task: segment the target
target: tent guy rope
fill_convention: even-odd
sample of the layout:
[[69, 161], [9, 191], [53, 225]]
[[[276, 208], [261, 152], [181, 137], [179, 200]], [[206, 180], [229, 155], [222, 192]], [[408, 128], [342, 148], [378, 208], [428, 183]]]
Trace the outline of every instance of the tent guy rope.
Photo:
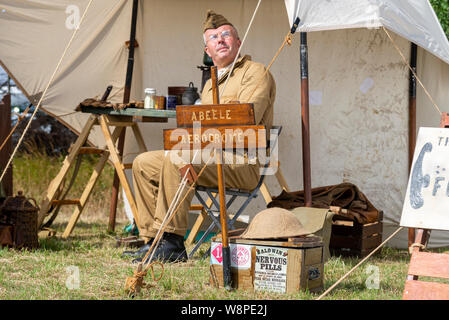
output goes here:
[[315, 300], [320, 300], [329, 293], [340, 283], [344, 280], [351, 274], [361, 265], [373, 255], [381, 248], [390, 240], [400, 232], [404, 227], [400, 227], [383, 242], [368, 255], [363, 259], [355, 266], [348, 272], [336, 282], [321, 295]]
[[281, 46], [276, 53], [267, 67], [263, 75], [254, 89], [251, 94], [248, 100], [251, 100], [252, 97], [259, 86], [261, 82], [266, 75], [277, 58], [287, 43], [290, 46], [292, 42], [291, 37], [292, 39], [292, 34], [290, 30], [289, 32], [284, 39], [284, 40]]
[[19, 113], [18, 115], [18, 119], [15, 125], [12, 129], [8, 135], [5, 139], [0, 147], [0, 151], [3, 149], [7, 142], [11, 137], [14, 132], [17, 128], [23, 119], [25, 118], [29, 111], [32, 105], [30, 104], [24, 111], [21, 116]]
[[220, 98], [222, 97], [223, 93], [225, 90], [230, 77], [234, 69], [235, 64], [238, 59], [240, 55], [241, 50], [251, 27], [252, 25], [257, 12], [262, 0], [259, 0], [251, 19], [246, 31], [243, 39], [242, 40], [241, 44], [237, 53], [236, 57], [235, 57], [228, 75], [225, 83], [223, 89], [220, 94]]
[[[130, 296], [134, 297], [135, 293], [139, 293], [141, 287], [145, 287], [143, 280], [147, 273], [150, 268], [154, 279], [154, 274], [153, 267], [155, 263], [159, 263], [163, 269], [163, 264], [157, 261], [151, 261], [154, 255], [155, 250], [157, 247], [167, 226], [178, 211], [181, 205], [193, 189], [194, 189], [199, 178], [203, 173], [210, 161], [213, 157], [211, 155], [198, 174], [196, 180], [192, 183], [182, 199], [179, 202], [179, 197], [186, 184], [186, 178], [188, 171], [186, 173], [169, 208], [162, 224], [156, 235], [150, 248], [142, 259], [132, 277], [127, 277], [125, 284], [125, 290], [127, 290]], [[156, 281], [160, 280], [162, 277], [162, 273], [160, 276]], [[173, 208], [177, 205], [176, 209]], [[147, 258], [149, 262], [146, 262]]]
[[285, 37], [283, 42], [281, 46], [273, 57], [271, 61], [267, 67], [262, 77], [260, 78], [258, 83], [252, 92], [248, 100], [251, 100], [252, 97], [255, 92], [259, 86], [261, 82], [266, 75], [277, 58], [287, 43], [290, 46], [292, 42], [292, 37], [294, 33], [295, 33], [300, 21], [299, 17], [297, 17], [288, 33]]
[[439, 112], [439, 113], [441, 117], [442, 113], [440, 109], [420, 79], [413, 68], [410, 65], [402, 52], [390, 34], [386, 29], [387, 28], [383, 27], [382, 28], [387, 35], [390, 40], [395, 48], [397, 50], [403, 61], [407, 66], [410, 70], [419, 83], [437, 111]]
[[[181, 194], [184, 190], [188, 180], [187, 181], [187, 176], [191, 168], [189, 168], [185, 173], [178, 188], [166, 214], [157, 233], [154, 239], [158, 239], [156, 246], [155, 244], [156, 249], [159, 244], [160, 239], [160, 235], [162, 231], [168, 223], [167, 224], [167, 220], [171, 220], [171, 217], [173, 213], [175, 207], [178, 205]], [[199, 151], [200, 150], [197, 150], [194, 155], [192, 161], [192, 163], [194, 163]], [[150, 262], [154, 256], [152, 254], [149, 260]], [[209, 162], [208, 160], [207, 162], [204, 166], [205, 168]]]
[[36, 107], [19, 140], [5, 167], [2, 174], [0, 178], [0, 182], [2, 181], [9, 167], [29, 128], [35, 116], [41, 105], [43, 100], [57, 73], [77, 33], [93, 1], [94, 0], [90, 0], [80, 20], [78, 27], [74, 31], [60, 59], [47, 85], [44, 90]]

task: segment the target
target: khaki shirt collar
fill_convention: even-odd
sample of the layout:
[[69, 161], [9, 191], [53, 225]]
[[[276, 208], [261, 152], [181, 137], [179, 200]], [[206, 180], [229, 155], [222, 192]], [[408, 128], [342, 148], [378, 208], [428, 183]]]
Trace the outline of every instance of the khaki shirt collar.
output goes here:
[[[251, 56], [248, 55], [244, 55], [237, 60], [234, 66], [234, 70], [242, 66], [246, 61], [250, 61], [251, 60]], [[222, 75], [218, 81], [218, 85], [219, 84], [225, 81], [228, 76], [229, 72], [231, 68], [232, 64], [228, 67], [230, 68]]]

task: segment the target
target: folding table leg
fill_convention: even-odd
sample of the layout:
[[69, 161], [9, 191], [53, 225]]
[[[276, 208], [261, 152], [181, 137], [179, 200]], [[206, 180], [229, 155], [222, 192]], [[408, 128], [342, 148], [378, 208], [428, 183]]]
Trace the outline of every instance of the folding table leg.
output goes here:
[[138, 144], [140, 153], [143, 153], [147, 151], [146, 145], [140, 130], [137, 123], [136, 123], [132, 126], [131, 126], [135, 137]]
[[100, 122], [101, 126], [112, 161], [115, 168], [121, 184], [125, 192], [127, 198], [135, 221], [138, 226], [139, 222], [137, 212], [137, 207], [129, 184], [124, 171], [124, 167], [118, 154], [114, 143], [113, 142], [109, 128], [104, 115], [100, 116]]
[[97, 116], [91, 115], [85, 125], [79, 136], [75, 142], [72, 146], [69, 155], [64, 159], [62, 167], [58, 174], [52, 181], [47, 189], [47, 193], [44, 199], [41, 203], [40, 207], [41, 209], [38, 218], [38, 227], [40, 227], [50, 209], [52, 201], [55, 200], [58, 191], [73, 163], [81, 148], [85, 143], [89, 135], [92, 128], [97, 122]]
[[82, 194], [80, 199], [80, 203], [75, 209], [63, 234], [61, 238], [65, 238], [69, 237], [75, 226], [88, 200], [95, 185], [98, 180], [105, 165], [109, 157], [109, 152], [105, 151], [96, 166]]

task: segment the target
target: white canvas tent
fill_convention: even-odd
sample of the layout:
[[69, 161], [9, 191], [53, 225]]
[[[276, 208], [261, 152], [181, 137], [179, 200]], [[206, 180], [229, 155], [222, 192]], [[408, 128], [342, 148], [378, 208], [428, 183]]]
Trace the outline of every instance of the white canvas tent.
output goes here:
[[[418, 75], [443, 111], [447, 111], [449, 76], [449, 44], [428, 1], [420, 0], [263, 0], [241, 53], [252, 55], [253, 60], [268, 64], [282, 42], [296, 14], [302, 19], [299, 31], [309, 32], [310, 112], [312, 176], [312, 188], [347, 181], [356, 184], [377, 208], [384, 211], [384, 236], [395, 230], [399, 222], [408, 178], [408, 95], [409, 71], [384, 31], [376, 27], [385, 26], [402, 52], [409, 58], [411, 41], [418, 45]], [[167, 94], [167, 86], [187, 85], [191, 80], [199, 87], [201, 74], [197, 67], [202, 61], [203, 52], [202, 25], [207, 9], [212, 9], [226, 16], [244, 35], [258, 0], [190, 0], [144, 0], [139, 3], [136, 58], [131, 99], [142, 99], [144, 87], [155, 87], [159, 94]], [[74, 130], [78, 132], [89, 115], [74, 112], [75, 106], [84, 99], [101, 95], [109, 84], [114, 85], [113, 102], [122, 102], [128, 54], [125, 42], [129, 40], [132, 0], [94, 0], [42, 104], [43, 109], [55, 116]], [[89, 0], [0, 0], [0, 62], [32, 102], [36, 103], [45, 87], [72, 34], [77, 21], [87, 6]], [[275, 106], [275, 123], [284, 126], [279, 148], [282, 170], [292, 191], [302, 189], [300, 95], [299, 39], [296, 35], [291, 47], [284, 49], [271, 70], [277, 83], [277, 96]], [[440, 116], [419, 86], [417, 100], [417, 126], [438, 126]], [[141, 125], [149, 149], [162, 148], [162, 128], [174, 128], [176, 121], [170, 120], [167, 124]], [[433, 232], [430, 245], [449, 245], [449, 233]], [[136, 154], [137, 146], [128, 138], [125, 147], [125, 161], [129, 163]], [[389, 242], [392, 246], [407, 247], [406, 231]], [[250, 216], [264, 208], [264, 201], [259, 199], [247, 209]], [[273, 195], [280, 192], [275, 179], [269, 176], [267, 183]], [[104, 144], [99, 133], [94, 131], [89, 140], [96, 145]]]

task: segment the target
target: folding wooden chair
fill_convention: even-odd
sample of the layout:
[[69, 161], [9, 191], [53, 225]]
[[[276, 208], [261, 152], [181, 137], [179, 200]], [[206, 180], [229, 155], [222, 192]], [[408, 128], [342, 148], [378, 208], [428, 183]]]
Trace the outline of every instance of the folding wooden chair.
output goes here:
[[[195, 194], [202, 207], [203, 213], [205, 211], [212, 220], [212, 222], [189, 254], [189, 258], [191, 258], [197, 250], [205, 241], [214, 228], [217, 227], [221, 232], [220, 213], [220, 205], [218, 199], [218, 187], [211, 187], [197, 186], [195, 190]], [[230, 197], [226, 203], [226, 209], [229, 209], [236, 199], [240, 197], [245, 199], [232, 218], [228, 218], [228, 227], [231, 231], [235, 222], [253, 199], [255, 199], [264, 186], [264, 180], [268, 170], [273, 164], [269, 161], [261, 168], [263, 170], [257, 185], [253, 190], [246, 190], [226, 188], [226, 195]], [[281, 126], [273, 126], [270, 132], [275, 133], [275, 139], [267, 144], [272, 151], [278, 142], [278, 138], [281, 132], [282, 128]], [[204, 193], [208, 198], [202, 196]], [[200, 216], [199, 218], [205, 218]]]
[[449, 279], [449, 254], [430, 253], [430, 252], [415, 251], [412, 255], [410, 262], [408, 274], [409, 274], [408, 278], [406, 281], [403, 294], [403, 300], [449, 300], [449, 282], [442, 283], [431, 281], [426, 281], [418, 280], [418, 277], [426, 277], [435, 278], [428, 280], [436, 280], [436, 278]]

